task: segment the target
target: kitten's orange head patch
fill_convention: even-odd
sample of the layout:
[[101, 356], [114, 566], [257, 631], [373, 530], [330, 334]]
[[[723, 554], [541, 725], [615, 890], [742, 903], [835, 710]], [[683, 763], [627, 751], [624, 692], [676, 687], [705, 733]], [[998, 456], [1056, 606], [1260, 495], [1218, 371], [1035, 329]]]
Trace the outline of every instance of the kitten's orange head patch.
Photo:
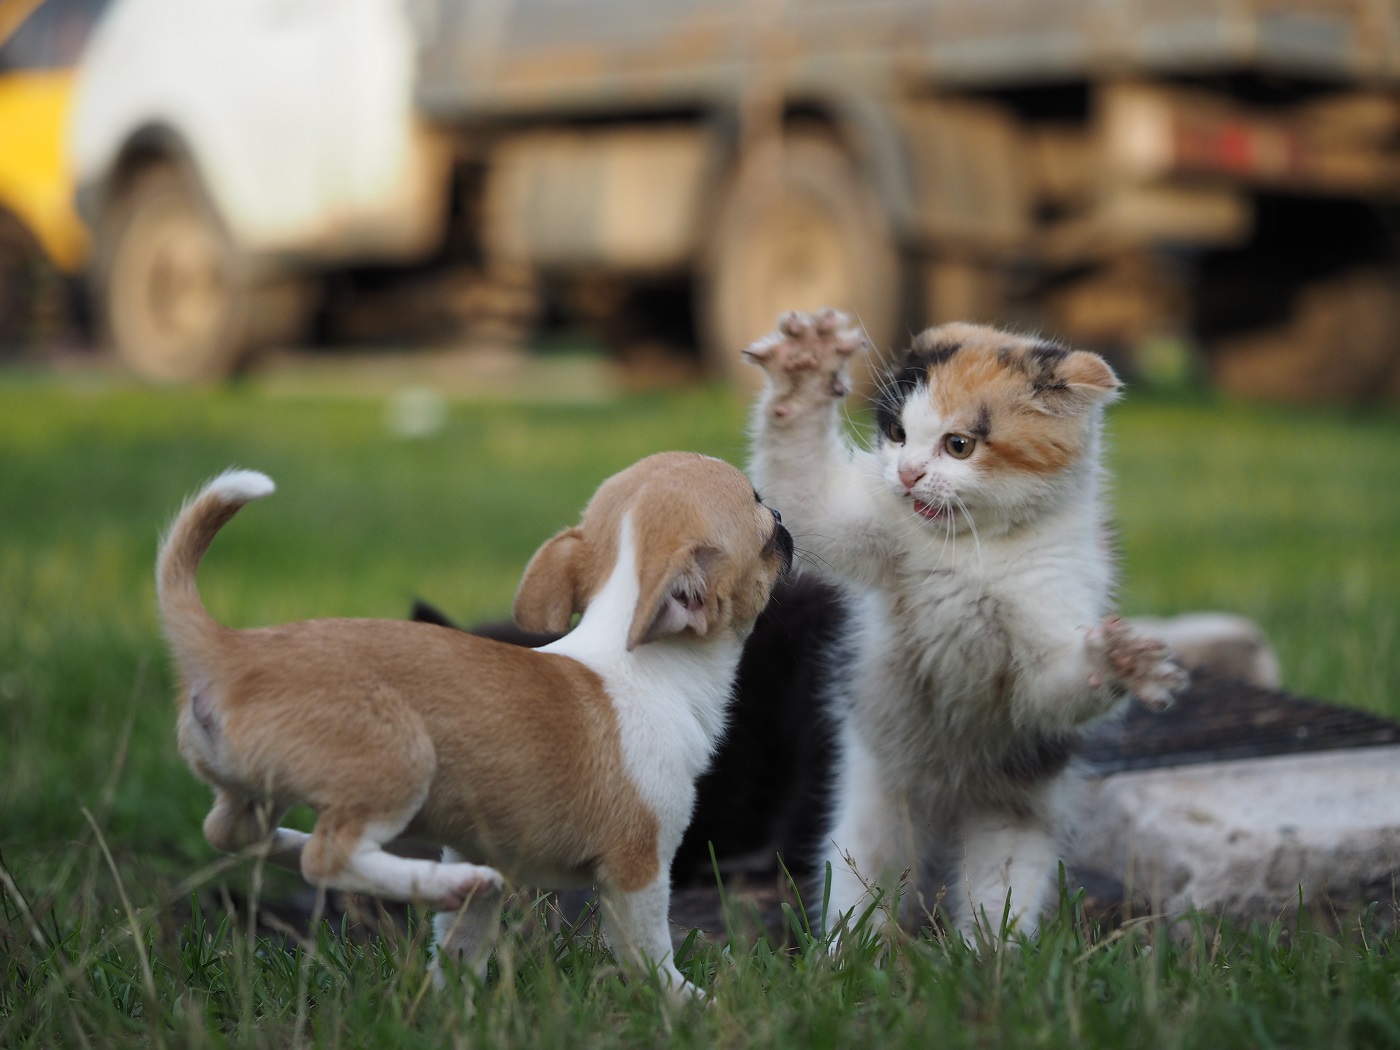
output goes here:
[[1059, 473], [1082, 455], [1092, 432], [1097, 408], [1116, 397], [1121, 384], [1107, 363], [1097, 355], [984, 326], [956, 323], [933, 328], [922, 333], [887, 378], [876, 403], [877, 420], [884, 436], [897, 440], [905, 404], [911, 396], [927, 396], [930, 409], [942, 420], [945, 433], [974, 439], [977, 447], [967, 456], [979, 471], [1004, 470], [1046, 475]]

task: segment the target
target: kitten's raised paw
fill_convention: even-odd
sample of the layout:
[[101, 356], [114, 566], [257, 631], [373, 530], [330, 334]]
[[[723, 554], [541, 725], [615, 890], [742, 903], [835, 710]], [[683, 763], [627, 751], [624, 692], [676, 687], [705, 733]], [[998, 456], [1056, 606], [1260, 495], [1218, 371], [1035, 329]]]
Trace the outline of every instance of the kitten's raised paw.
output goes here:
[[846, 365], [853, 355], [867, 346], [866, 336], [848, 315], [828, 308], [811, 315], [793, 311], [780, 316], [777, 330], [745, 348], [744, 357], [765, 369], [769, 376], [772, 413], [780, 417], [790, 415], [801, 403], [813, 404], [844, 396], [850, 388]]
[[1091, 677], [1090, 684], [1099, 687], [1114, 682], [1137, 697], [1144, 706], [1153, 711], [1160, 711], [1170, 706], [1176, 694], [1186, 687], [1189, 681], [1186, 671], [1176, 663], [1169, 649], [1158, 640], [1136, 633], [1118, 617], [1109, 617], [1089, 632], [1087, 640], [1091, 654], [1100, 668]]

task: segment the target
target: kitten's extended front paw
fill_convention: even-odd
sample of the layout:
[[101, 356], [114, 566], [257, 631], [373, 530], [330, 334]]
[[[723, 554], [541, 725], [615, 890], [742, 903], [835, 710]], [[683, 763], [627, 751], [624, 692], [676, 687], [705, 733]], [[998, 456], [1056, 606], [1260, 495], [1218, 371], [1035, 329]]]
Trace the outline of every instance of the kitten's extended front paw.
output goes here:
[[1187, 672], [1176, 663], [1169, 649], [1158, 640], [1136, 633], [1118, 617], [1110, 617], [1088, 632], [1086, 642], [1095, 671], [1091, 673], [1090, 684], [1098, 689], [1113, 682], [1134, 695], [1150, 710], [1160, 711], [1170, 706], [1174, 698], [1190, 682]]
[[769, 406], [774, 416], [791, 416], [797, 409], [828, 402], [849, 392], [848, 362], [853, 355], [867, 346], [865, 334], [849, 315], [828, 308], [812, 314], [789, 312], [780, 317], [777, 330], [752, 344], [743, 351], [745, 358], [765, 369], [769, 378]]

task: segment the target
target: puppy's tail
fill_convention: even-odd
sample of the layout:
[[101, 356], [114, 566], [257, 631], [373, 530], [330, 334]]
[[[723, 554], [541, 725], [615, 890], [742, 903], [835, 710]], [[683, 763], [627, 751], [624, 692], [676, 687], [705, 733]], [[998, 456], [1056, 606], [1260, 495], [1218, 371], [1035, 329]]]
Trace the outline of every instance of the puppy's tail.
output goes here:
[[218, 532], [244, 504], [271, 494], [275, 487], [271, 479], [258, 471], [229, 470], [215, 478], [184, 504], [164, 538], [156, 561], [156, 591], [165, 633], [178, 664], [188, 673], [219, 636], [227, 630], [210, 615], [203, 604], [196, 587], [196, 573], [199, 563]]

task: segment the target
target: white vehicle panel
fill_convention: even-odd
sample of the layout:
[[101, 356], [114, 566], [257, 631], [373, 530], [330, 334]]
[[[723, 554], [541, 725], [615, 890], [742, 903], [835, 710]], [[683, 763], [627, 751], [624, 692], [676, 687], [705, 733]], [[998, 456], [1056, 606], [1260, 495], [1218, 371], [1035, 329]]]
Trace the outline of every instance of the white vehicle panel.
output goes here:
[[81, 70], [70, 135], [79, 184], [101, 183], [133, 135], [150, 126], [169, 128], [182, 139], [209, 196], [239, 246], [251, 253], [329, 259], [397, 259], [428, 251], [439, 237], [445, 194], [446, 151], [417, 121], [413, 110], [414, 38], [400, 0], [118, 0], [95, 35]]

